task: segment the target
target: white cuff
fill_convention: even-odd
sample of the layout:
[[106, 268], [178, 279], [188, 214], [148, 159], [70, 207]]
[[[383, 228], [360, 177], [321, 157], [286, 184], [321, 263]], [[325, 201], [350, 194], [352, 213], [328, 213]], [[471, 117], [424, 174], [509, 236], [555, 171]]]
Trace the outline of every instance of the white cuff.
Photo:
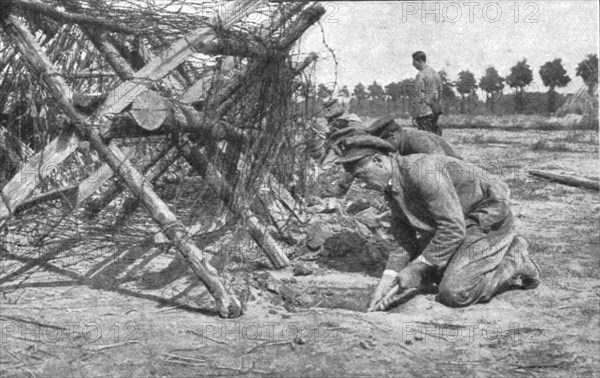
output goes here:
[[423, 255], [419, 255], [417, 259], [418, 261], [422, 262], [427, 265], [429, 266], [433, 266], [433, 264], [426, 259]]
[[384, 269], [383, 276], [397, 276], [398, 274], [398, 272], [392, 270], [386, 269], [385, 271]]

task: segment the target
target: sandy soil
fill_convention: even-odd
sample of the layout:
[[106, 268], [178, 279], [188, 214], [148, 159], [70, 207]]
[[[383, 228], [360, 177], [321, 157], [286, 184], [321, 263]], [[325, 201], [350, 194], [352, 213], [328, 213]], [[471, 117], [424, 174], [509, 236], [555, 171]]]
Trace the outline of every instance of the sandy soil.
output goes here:
[[[225, 268], [226, 283], [245, 298], [247, 307], [244, 316], [226, 321], [215, 316], [212, 299], [185, 267], [172, 265], [169, 275], [159, 273], [171, 260], [171, 255], [154, 246], [124, 250], [118, 259], [98, 256], [96, 260], [58, 259], [50, 270], [38, 270], [17, 287], [14, 280], [2, 285], [0, 371], [2, 377], [115, 376], [263, 376], [520, 376], [600, 376], [599, 204], [597, 192], [565, 186], [527, 176], [527, 168], [598, 178], [598, 134], [590, 131], [521, 131], [446, 129], [445, 137], [458, 148], [463, 157], [501, 175], [511, 186], [513, 209], [519, 221], [521, 233], [530, 241], [533, 256], [542, 270], [542, 284], [537, 290], [505, 292], [489, 303], [454, 310], [435, 302], [435, 294], [420, 295], [389, 312], [365, 313], [368, 297], [377, 281], [377, 264], [359, 256], [330, 256], [329, 261], [322, 260], [323, 251], [294, 250], [295, 263], [301, 263], [308, 275], [294, 275], [294, 268], [277, 271], [270, 269], [250, 243], [241, 235], [234, 249], [247, 251], [243, 258], [216, 256], [213, 265]], [[18, 270], [23, 264], [2, 259], [2, 275]], [[378, 258], [362, 227], [363, 237], [372, 259]], [[543, 138], [548, 142], [546, 149], [532, 150], [532, 145]], [[61, 269], [84, 274], [97, 266], [99, 272], [84, 278]], [[349, 195], [377, 199], [354, 188]], [[325, 223], [337, 224], [339, 215], [328, 214]], [[562, 143], [568, 148], [559, 151], [551, 147]]]

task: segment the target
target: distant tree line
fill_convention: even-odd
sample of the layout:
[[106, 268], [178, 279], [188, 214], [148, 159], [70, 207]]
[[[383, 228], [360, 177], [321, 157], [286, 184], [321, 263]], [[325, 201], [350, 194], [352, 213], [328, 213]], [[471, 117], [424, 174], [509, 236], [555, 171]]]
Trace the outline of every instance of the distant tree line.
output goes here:
[[[554, 113], [566, 99], [556, 92], [556, 88], [564, 87], [572, 80], [563, 67], [561, 59], [557, 58], [542, 65], [538, 71], [544, 86], [548, 88], [547, 93], [541, 94], [533, 80], [533, 72], [526, 59], [517, 62], [506, 77], [501, 76], [495, 67], [489, 66], [482, 77], [477, 80], [474, 74], [468, 70], [459, 71], [457, 80], [451, 81], [445, 71], [440, 71], [443, 83], [443, 94], [445, 113], [465, 113], [482, 112], [481, 108], [490, 113]], [[323, 84], [314, 89], [316, 100], [325, 102], [333, 96], [340, 97], [349, 104], [351, 111], [361, 115], [376, 115], [393, 112], [405, 115], [410, 114], [411, 97], [414, 92], [415, 81], [412, 77], [397, 82], [393, 82], [383, 86], [375, 81], [367, 87], [361, 83], [357, 84], [351, 93], [347, 86], [343, 86], [338, 90]], [[581, 77], [591, 95], [598, 85], [598, 55], [590, 54], [578, 64], [575, 74]], [[507, 86], [513, 89], [513, 94], [503, 94]]]

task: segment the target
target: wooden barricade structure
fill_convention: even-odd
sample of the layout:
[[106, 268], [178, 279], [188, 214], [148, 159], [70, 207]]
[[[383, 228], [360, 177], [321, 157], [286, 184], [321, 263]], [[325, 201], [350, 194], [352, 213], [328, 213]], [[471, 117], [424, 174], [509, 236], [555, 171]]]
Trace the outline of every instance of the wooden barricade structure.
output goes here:
[[[129, 27], [91, 18], [74, 2], [64, 1], [64, 9], [36, 0], [10, 0], [0, 20], [0, 25], [10, 44], [24, 62], [32, 75], [44, 84], [48, 95], [66, 118], [62, 131], [40, 151], [29, 157], [2, 189], [0, 204], [0, 227], [4, 227], [18, 213], [52, 200], [65, 199], [72, 208], [87, 206], [91, 218], [96, 215], [127, 188], [133, 196], [122, 207], [130, 209], [142, 205], [215, 299], [219, 315], [228, 318], [240, 316], [243, 310], [240, 302], [223, 284], [216, 270], [209, 263], [204, 253], [191, 240], [187, 229], [155, 191], [152, 185], [175, 160], [182, 158], [216, 191], [231, 213], [240, 218], [251, 236], [275, 267], [280, 268], [290, 264], [287, 256], [255, 214], [235, 199], [236, 190], [215, 161], [224, 160], [232, 154], [242, 158], [249, 152], [239, 147], [252, 142], [228, 116], [232, 108], [248, 94], [244, 89], [245, 82], [255, 74], [256, 63], [234, 72], [216, 92], [210, 85], [215, 73], [207, 68], [196, 81], [186, 76], [178, 68], [195, 54], [246, 57], [250, 60], [283, 62], [288, 58], [290, 49], [302, 34], [324, 14], [323, 6], [304, 2], [282, 5], [255, 32], [254, 43], [225, 37], [228, 30], [256, 11], [268, 5], [264, 0], [238, 0], [225, 2], [222, 10], [212, 17], [212, 26], [203, 25], [183, 36], [158, 53], [153, 53], [143, 42], [139, 47], [137, 61], [122, 55], [123, 48], [114, 34], [135, 34]], [[64, 78], [65, 74], [55, 67], [36, 38], [24, 23], [32, 14], [58, 22], [76, 25], [115, 72], [101, 72], [118, 79], [118, 85], [94, 100], [99, 103], [90, 113], [83, 113], [73, 99], [77, 95]], [[87, 141], [104, 163], [86, 179], [52, 191], [32, 195], [41, 179], [76, 151], [82, 141]], [[268, 195], [260, 196], [277, 226], [282, 228], [282, 211], [303, 220], [301, 209], [284, 187], [271, 175], [267, 174]], [[134, 150], [119, 146], [119, 135], [134, 136], [139, 134], [156, 136], [165, 140], [163, 147], [154, 152], [144, 167], [138, 169], [129, 161]], [[317, 58], [314, 53], [290, 69], [290, 79], [299, 74]], [[117, 180], [90, 202], [92, 194], [97, 193], [114, 176]], [[211, 96], [201, 107], [197, 104], [211, 89]], [[85, 72], [71, 73], [73, 77], [88, 77]], [[163, 90], [175, 95], [165, 97]], [[33, 266], [30, 261], [23, 269]]]

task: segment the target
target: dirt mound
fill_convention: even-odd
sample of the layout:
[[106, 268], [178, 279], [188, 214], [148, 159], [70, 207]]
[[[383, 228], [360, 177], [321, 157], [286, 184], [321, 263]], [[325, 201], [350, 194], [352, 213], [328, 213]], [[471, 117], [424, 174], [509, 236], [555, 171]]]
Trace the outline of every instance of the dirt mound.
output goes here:
[[382, 274], [391, 246], [385, 241], [368, 239], [356, 232], [345, 230], [328, 238], [323, 245], [323, 249], [317, 262], [332, 269], [347, 272], [364, 272], [376, 276]]
[[254, 276], [255, 287], [266, 292], [270, 302], [276, 305], [281, 305], [290, 312], [295, 312], [296, 307], [309, 307], [313, 302], [313, 298], [301, 289], [294, 287], [295, 279], [290, 279], [280, 280], [276, 278], [268, 272], [262, 272], [260, 273], [255, 273]]

